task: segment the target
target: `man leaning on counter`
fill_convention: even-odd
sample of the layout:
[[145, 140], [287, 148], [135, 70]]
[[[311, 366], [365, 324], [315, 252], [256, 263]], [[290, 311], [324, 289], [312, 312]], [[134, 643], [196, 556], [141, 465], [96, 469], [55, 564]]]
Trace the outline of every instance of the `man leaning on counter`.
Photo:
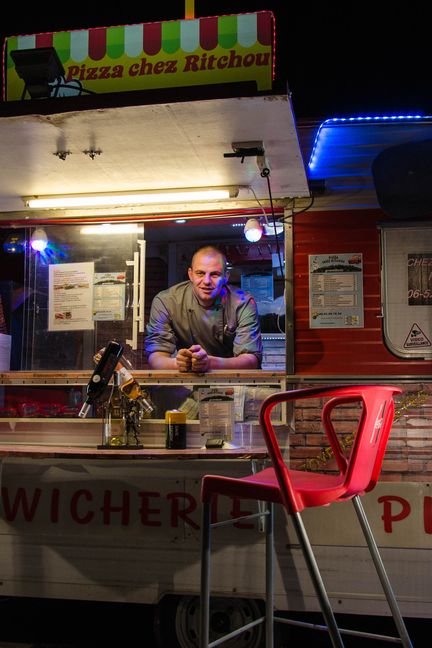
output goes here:
[[213, 369], [255, 369], [261, 367], [262, 355], [262, 340], [256, 303], [251, 295], [228, 285], [229, 274], [225, 255], [214, 246], [203, 246], [194, 253], [188, 271], [189, 280], [177, 284], [157, 294], [152, 303], [145, 342], [145, 348], [151, 369], [170, 369], [186, 372], [203, 373]]

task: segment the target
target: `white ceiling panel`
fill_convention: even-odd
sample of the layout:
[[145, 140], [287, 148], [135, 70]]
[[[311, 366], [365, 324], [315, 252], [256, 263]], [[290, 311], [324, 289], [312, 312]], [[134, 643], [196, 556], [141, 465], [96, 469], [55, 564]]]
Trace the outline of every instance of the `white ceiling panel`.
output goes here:
[[[202, 209], [223, 209], [257, 205], [251, 187], [260, 202], [268, 199], [267, 181], [260, 176], [256, 157], [226, 158], [224, 154], [233, 152], [232, 142], [262, 142], [269, 167], [272, 196], [276, 200], [309, 195], [304, 163], [298, 141], [295, 123], [289, 99], [286, 95], [247, 97], [87, 110], [47, 115], [29, 115], [0, 118], [0, 217], [4, 219], [12, 216], [29, 215], [24, 206], [21, 196], [116, 191], [146, 190], [225, 185], [242, 187], [238, 198], [224, 204], [202, 205]], [[97, 151], [93, 160], [84, 151]], [[79, 213], [71, 210], [61, 213], [67, 216]], [[64, 161], [55, 154], [66, 152]], [[132, 213], [121, 208], [114, 212]]]

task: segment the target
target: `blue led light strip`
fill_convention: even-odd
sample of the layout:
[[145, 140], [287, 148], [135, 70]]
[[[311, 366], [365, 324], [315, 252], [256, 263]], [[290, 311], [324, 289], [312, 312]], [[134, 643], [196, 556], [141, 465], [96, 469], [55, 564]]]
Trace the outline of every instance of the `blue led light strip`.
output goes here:
[[324, 128], [331, 125], [352, 123], [359, 124], [382, 123], [387, 122], [408, 121], [431, 120], [432, 116], [418, 115], [390, 115], [388, 116], [344, 117], [338, 118], [331, 118], [327, 119], [320, 124], [314, 142], [308, 165], [308, 169], [312, 170], [316, 164], [318, 159], [318, 151], [320, 144], [320, 137]]

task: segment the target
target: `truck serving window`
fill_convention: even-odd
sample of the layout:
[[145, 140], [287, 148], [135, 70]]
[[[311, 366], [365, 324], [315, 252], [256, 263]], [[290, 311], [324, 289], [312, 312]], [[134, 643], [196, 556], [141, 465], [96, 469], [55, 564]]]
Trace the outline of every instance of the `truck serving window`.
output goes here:
[[0, 263], [2, 270], [0, 285], [0, 370], [23, 370], [28, 371], [63, 370], [74, 371], [93, 367], [94, 354], [110, 340], [123, 341], [135, 369], [147, 369], [144, 347], [145, 327], [154, 295], [170, 286], [188, 279], [188, 269], [193, 252], [200, 246], [215, 241], [227, 255], [230, 273], [230, 284], [237, 289], [251, 292], [257, 303], [264, 340], [263, 370], [285, 370], [285, 309], [283, 265], [283, 232], [279, 232], [279, 255], [275, 235], [271, 232], [261, 241], [250, 243], [244, 237], [245, 218], [239, 216], [234, 222], [241, 227], [233, 227], [233, 219], [192, 219], [184, 223], [151, 221], [134, 223], [100, 223], [88, 225], [71, 223], [48, 223], [43, 226], [44, 249], [36, 249], [30, 244], [35, 238], [34, 227], [0, 228]]
[[396, 224], [381, 224], [382, 274], [382, 306], [384, 339], [390, 351], [399, 357], [430, 360], [432, 356], [432, 222]]

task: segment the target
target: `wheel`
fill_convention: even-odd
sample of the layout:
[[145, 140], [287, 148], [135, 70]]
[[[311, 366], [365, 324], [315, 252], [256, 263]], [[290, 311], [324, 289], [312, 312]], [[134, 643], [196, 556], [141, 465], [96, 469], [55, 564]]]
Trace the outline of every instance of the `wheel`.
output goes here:
[[[198, 647], [199, 625], [199, 597], [193, 596], [165, 595], [155, 607], [154, 614], [154, 636], [158, 648], [194, 648]], [[264, 602], [251, 599], [212, 597], [210, 613], [210, 640], [214, 641], [231, 630], [264, 614]], [[223, 643], [224, 648], [263, 648], [265, 644], [265, 632], [264, 625], [260, 624], [231, 640]], [[276, 623], [274, 630], [274, 648], [287, 648], [288, 626]]]
[[[240, 626], [250, 622], [262, 615], [262, 608], [257, 601], [251, 599], [212, 597], [210, 608], [210, 641], [214, 641]], [[198, 646], [199, 632], [199, 614], [200, 610], [199, 597], [191, 596], [183, 596], [178, 603], [175, 618], [175, 626], [177, 639], [181, 648], [194, 648]], [[264, 637], [264, 626], [260, 624], [223, 643], [224, 648], [259, 648], [263, 645]]]

